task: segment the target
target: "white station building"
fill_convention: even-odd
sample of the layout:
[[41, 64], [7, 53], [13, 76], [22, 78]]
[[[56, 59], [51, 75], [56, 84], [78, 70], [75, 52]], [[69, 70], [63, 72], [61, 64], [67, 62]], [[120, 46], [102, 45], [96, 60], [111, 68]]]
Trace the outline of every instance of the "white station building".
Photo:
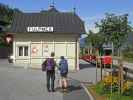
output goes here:
[[18, 66], [30, 67], [37, 68], [41, 68], [41, 65], [44, 60], [48, 57], [49, 57], [50, 53], [53, 52], [55, 53], [55, 59], [58, 64], [60, 57], [61, 56], [65, 56], [66, 59], [68, 59], [69, 69], [72, 70], [79, 69], [79, 40], [81, 33], [85, 33], [84, 22], [80, 19], [78, 15], [73, 12], [60, 12], [56, 10], [54, 6], [52, 6], [46, 11], [45, 11], [38, 13], [16, 13], [13, 20], [9, 33], [13, 35], [13, 54], [14, 60], [13, 58], [13, 63]]

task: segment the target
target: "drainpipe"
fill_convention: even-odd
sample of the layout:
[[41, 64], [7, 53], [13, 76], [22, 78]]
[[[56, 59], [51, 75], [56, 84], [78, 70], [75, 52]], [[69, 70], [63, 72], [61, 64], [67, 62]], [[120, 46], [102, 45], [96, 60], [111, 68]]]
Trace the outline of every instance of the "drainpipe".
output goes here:
[[79, 44], [79, 37], [76, 41], [76, 69], [78, 72], [80, 68], [79, 67], [79, 47], [80, 49]]

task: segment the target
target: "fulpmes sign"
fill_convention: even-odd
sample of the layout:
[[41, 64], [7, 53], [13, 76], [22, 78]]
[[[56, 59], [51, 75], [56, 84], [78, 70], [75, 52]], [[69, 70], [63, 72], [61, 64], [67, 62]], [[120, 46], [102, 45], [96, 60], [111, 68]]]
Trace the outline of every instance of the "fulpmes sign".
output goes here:
[[27, 27], [27, 32], [53, 32], [53, 27]]

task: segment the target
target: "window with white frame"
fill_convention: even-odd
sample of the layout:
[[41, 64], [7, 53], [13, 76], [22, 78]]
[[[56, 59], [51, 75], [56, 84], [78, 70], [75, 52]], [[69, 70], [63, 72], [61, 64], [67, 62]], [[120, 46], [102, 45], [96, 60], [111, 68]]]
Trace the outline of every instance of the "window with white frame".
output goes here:
[[18, 56], [28, 56], [28, 46], [18, 46]]

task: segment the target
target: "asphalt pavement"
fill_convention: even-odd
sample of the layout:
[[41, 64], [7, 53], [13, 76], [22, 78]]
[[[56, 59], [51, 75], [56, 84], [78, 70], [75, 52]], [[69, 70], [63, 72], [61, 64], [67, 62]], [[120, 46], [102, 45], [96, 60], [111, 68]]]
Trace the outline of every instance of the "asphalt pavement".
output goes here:
[[73, 73], [69, 73], [69, 89], [68, 93], [63, 93], [58, 90], [58, 82], [59, 76], [60, 75], [56, 74], [56, 78], [55, 85], [56, 90], [54, 93], [48, 92], [47, 93], [46, 84], [46, 78], [45, 73], [40, 70], [38, 70], [19, 68], [13, 67], [13, 65], [8, 63], [7, 60], [0, 60], [0, 100], [90, 100], [89, 96], [81, 85], [81, 83], [85, 82], [92, 83], [90, 82], [95, 82], [95, 68], [88, 63], [84, 62], [85, 61], [80, 61], [80, 67], [82, 67], [80, 71]]

